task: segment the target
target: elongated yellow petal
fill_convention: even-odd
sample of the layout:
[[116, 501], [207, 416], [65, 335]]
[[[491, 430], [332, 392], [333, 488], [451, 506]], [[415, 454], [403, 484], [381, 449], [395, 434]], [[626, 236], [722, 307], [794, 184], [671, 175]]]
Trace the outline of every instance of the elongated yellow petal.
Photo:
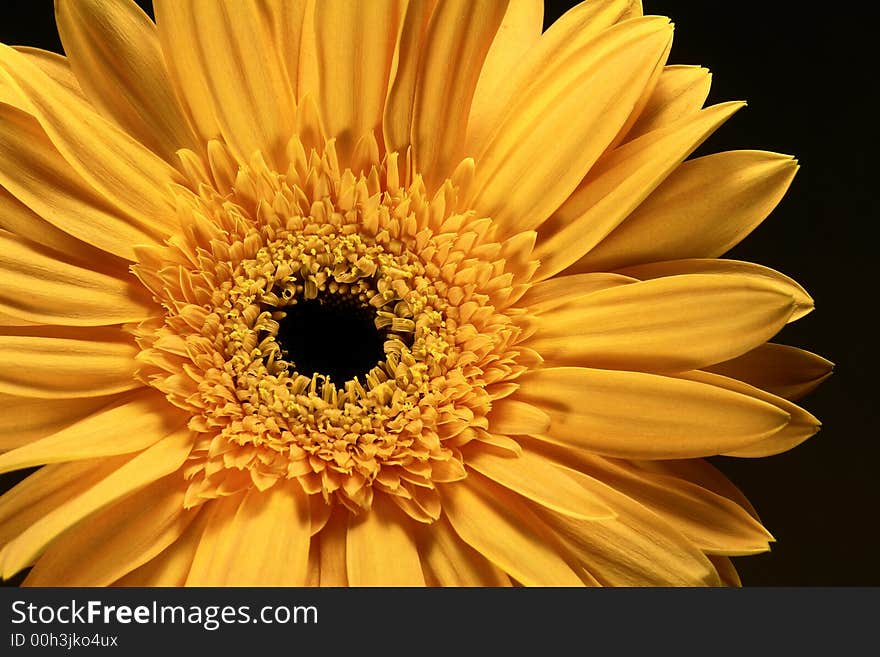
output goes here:
[[493, 404], [492, 411], [488, 414], [489, 426], [492, 432], [503, 434], [520, 435], [542, 433], [550, 426], [550, 417], [538, 408], [522, 402], [509, 399], [503, 399]]
[[814, 306], [813, 300], [804, 288], [788, 276], [766, 267], [752, 263], [740, 261], [709, 258], [704, 259], [700, 258], [659, 262], [635, 266], [620, 270], [624, 274], [640, 280], [648, 280], [671, 276], [694, 274], [728, 275], [735, 278], [740, 276], [757, 277], [768, 283], [774, 284], [782, 291], [791, 295], [794, 300], [795, 307], [789, 321], [794, 321], [801, 318], [813, 310]]
[[558, 456], [564, 463], [640, 503], [662, 518], [704, 552], [716, 554], [735, 555], [753, 554], [767, 551], [773, 538], [748, 511], [726, 497], [683, 479], [641, 469], [630, 463], [596, 456], [584, 451], [564, 448], [566, 452]]
[[640, 114], [638, 119], [627, 135], [627, 140], [632, 140], [650, 132], [671, 124], [687, 116], [695, 114], [703, 107], [709, 92], [711, 83], [711, 74], [709, 70], [698, 66], [671, 65], [664, 68], [656, 86]]
[[79, 261], [92, 263], [94, 268], [104, 271], [114, 271], [122, 274], [127, 270], [124, 261], [94, 247], [55, 227], [12, 195], [9, 191], [0, 186], [0, 227], [29, 241], [49, 248]]
[[38, 399], [0, 394], [0, 450], [10, 450], [53, 434], [76, 422], [81, 420], [102, 408], [115, 402], [117, 397], [98, 397], [79, 399], [60, 399], [54, 400]]
[[663, 459], [665, 460], [633, 461], [631, 462], [641, 469], [683, 479], [731, 500], [744, 509], [753, 517], [760, 522], [757, 512], [746, 497], [724, 474], [705, 459]]
[[[538, 11], [543, 12], [543, 7], [528, 0], [513, 0], [510, 4], [495, 39], [501, 42], [499, 46], [492, 45], [492, 50], [499, 49], [499, 53], [491, 56], [501, 60], [494, 66], [488, 55], [481, 74], [470, 117], [467, 133], [467, 151], [474, 153], [480, 152], [515, 100], [527, 91], [528, 85], [552, 63], [570, 55], [573, 51], [622, 19], [634, 3], [629, 0], [594, 0], [579, 3], [554, 22], [542, 36], [539, 20], [537, 39], [532, 25]], [[502, 30], [508, 25], [515, 26], [515, 32], [508, 37]], [[512, 67], [504, 62], [517, 58]]]
[[[84, 242], [129, 260], [134, 260], [133, 245], [159, 243], [159, 235], [152, 226], [143, 224], [115, 208], [92, 189], [63, 159], [35, 120], [26, 114], [7, 105], [0, 104], [0, 183], [14, 196], [50, 224]], [[43, 235], [45, 231], [34, 226], [30, 231]], [[60, 241], [56, 234], [52, 234], [53, 246]]]
[[361, 136], [380, 127], [387, 93], [396, 38], [404, 7], [400, 1], [376, 2], [369, 0], [322, 0], [316, 3], [315, 32], [320, 92], [318, 96], [323, 121], [330, 137], [335, 137], [344, 160], [352, 153], [356, 142]]
[[810, 352], [794, 347], [779, 344], [767, 343], [731, 360], [708, 367], [709, 371], [743, 381], [781, 397], [791, 400], [797, 400], [812, 391], [823, 381], [829, 377], [834, 366], [830, 361]]
[[198, 512], [183, 510], [183, 498], [186, 482], [176, 474], [172, 474], [123, 499], [91, 517], [87, 523], [81, 523], [55, 541], [37, 561], [25, 581], [25, 586], [106, 586], [144, 564], [170, 546], [187, 528]]
[[117, 468], [110, 474], [84, 492], [51, 511], [6, 545], [0, 554], [3, 577], [9, 577], [31, 563], [58, 535], [119, 499], [177, 470], [188, 456], [192, 440], [189, 431], [185, 430], [170, 435]]
[[161, 309], [151, 299], [145, 289], [132, 278], [127, 281], [60, 260], [57, 255], [34, 247], [13, 235], [0, 231], [0, 308], [4, 312], [32, 322], [72, 326], [97, 326], [140, 321], [160, 313]]
[[383, 121], [383, 134], [387, 152], [403, 152], [410, 143], [416, 85], [419, 70], [420, 54], [426, 34], [428, 25], [437, 0], [410, 0], [406, 4], [399, 36], [391, 67], [392, 75], [384, 110]]
[[595, 292], [635, 282], [635, 278], [613, 273], [590, 273], [568, 276], [558, 276], [533, 284], [516, 304], [527, 308], [530, 312], [539, 314], [543, 312], [572, 304], [578, 304], [586, 296]]
[[331, 514], [326, 525], [317, 536], [320, 568], [319, 582], [322, 587], [348, 586], [346, 550], [349, 511], [337, 504]]
[[507, 10], [485, 58], [475, 90], [468, 119], [467, 134], [468, 144], [484, 140], [487, 133], [494, 127], [494, 122], [505, 107], [498, 102], [504, 102], [498, 89], [503, 89], [516, 70], [519, 63], [528, 56], [529, 52], [541, 40], [544, 8], [544, 3], [540, 0], [512, 0], [508, 5]]
[[84, 97], [80, 84], [72, 70], [68, 58], [57, 53], [37, 48], [21, 46], [12, 47], [27, 58], [51, 78], [72, 92]]
[[30, 397], [52, 399], [102, 396], [142, 387], [134, 377], [136, 369], [135, 356], [138, 351], [132, 340], [118, 329], [91, 328], [85, 333], [76, 331], [58, 332], [58, 336], [68, 335], [74, 337], [48, 337], [40, 335], [0, 335], [0, 393]]
[[154, 23], [132, 0], [109, 3], [98, 0], [58, 0], [55, 5], [58, 30], [71, 67], [90, 102], [127, 132], [167, 161], [172, 162], [176, 151], [182, 148], [197, 149], [197, 141], [177, 100], [166, 68]]
[[293, 2], [302, 2], [304, 6], [303, 24], [299, 49], [299, 55], [297, 83], [297, 101], [300, 102], [307, 96], [315, 97], [319, 90], [319, 80], [314, 18], [315, 18], [317, 0], [293, 0]]
[[776, 406], [752, 397], [707, 384], [645, 373], [581, 368], [548, 368], [527, 373], [517, 380], [521, 385], [515, 396], [540, 407], [550, 415], [552, 423], [548, 433], [540, 438], [556, 443], [585, 449], [599, 454], [629, 458], [692, 458], [717, 454], [751, 444], [775, 434], [787, 425], [790, 416]]
[[264, 492], [255, 488], [241, 496], [233, 496], [214, 503], [221, 506], [210, 521], [200, 542], [187, 581], [189, 586], [303, 586], [306, 580], [310, 539], [309, 505], [304, 492], [296, 480], [283, 480]]
[[742, 582], [730, 558], [716, 555], [709, 555], [708, 557], [714, 566], [723, 585], [730, 587], [742, 587]]
[[741, 107], [742, 103], [725, 103], [705, 109], [698, 114], [627, 143], [607, 154], [583, 180], [574, 192], [539, 230], [539, 240], [534, 255], [542, 261], [539, 277], [546, 278], [564, 269], [577, 261], [599, 243], [621, 222], [701, 143]]
[[550, 61], [515, 101], [477, 157], [472, 205], [479, 213], [495, 218], [506, 236], [534, 228], [552, 214], [571, 194], [624, 124], [643, 90], [655, 66], [671, 40], [672, 28], [664, 18], [646, 18], [631, 21], [612, 27], [595, 38], [586, 38], [584, 43], [557, 61]]
[[0, 310], [0, 327], [29, 326], [39, 325], [41, 323], [37, 323], [22, 319], [6, 313]]
[[460, 539], [456, 534], [445, 517], [441, 517], [438, 521], [417, 529], [420, 535], [420, 553], [423, 567], [429, 579], [433, 579], [437, 586], [461, 587], [510, 586], [509, 578], [499, 569]]
[[271, 0], [262, 4], [268, 14], [274, 38], [274, 46], [280, 58], [280, 62], [288, 88], [292, 98], [298, 98], [297, 93], [299, 85], [300, 50], [304, 28], [304, 22], [308, 3], [304, 0]]
[[166, 400], [154, 390], [149, 389], [130, 394], [87, 417], [55, 433], [0, 455], [0, 473], [53, 462], [78, 460], [133, 452], [143, 450], [186, 423], [186, 416], [169, 407]]
[[195, 39], [196, 29], [194, 13], [195, 7], [193, 0], [154, 0], [153, 6], [160, 43], [171, 81], [193, 127], [203, 143], [221, 137], [221, 132], [216, 115], [211, 91], [202, 60], [203, 54]]
[[193, 510], [195, 517], [189, 524], [178, 539], [148, 562], [114, 582], [113, 586], [128, 587], [180, 587], [184, 585], [205, 528], [212, 515], [209, 509], [202, 505]]
[[724, 453], [728, 456], [747, 457], [763, 457], [784, 452], [803, 442], [818, 432], [821, 426], [819, 420], [805, 410], [789, 401], [738, 380], [707, 372], [689, 372], [679, 376], [689, 380], [702, 382], [742, 394], [748, 395], [776, 406], [790, 416], [790, 421], [784, 429], [765, 439]]
[[784, 326], [796, 308], [796, 296], [776, 281], [748, 274], [690, 274], [638, 282], [596, 292], [585, 297], [577, 307], [546, 311], [535, 320], [535, 335], [524, 344], [538, 351], [547, 363], [662, 372], [685, 371], [720, 362], [746, 352], [770, 338]]
[[472, 98], [486, 54], [503, 18], [509, 0], [500, 0], [493, 2], [471, 2], [467, 0], [449, 0], [438, 3], [429, 23], [421, 56], [414, 101], [413, 127], [411, 133], [417, 167], [431, 187], [448, 177], [466, 153], [462, 149]]
[[445, 513], [454, 530], [464, 541], [523, 585], [530, 586], [582, 586], [582, 581], [566, 562], [547, 529], [525, 504], [479, 475], [473, 473], [464, 481], [442, 486]]
[[44, 517], [73, 498], [78, 496], [103, 479], [126, 461], [130, 457], [115, 457], [107, 459], [94, 459], [69, 463], [54, 464], [42, 467], [19, 483], [0, 497], [0, 545], [5, 545]]
[[482, 449], [473, 449], [465, 452], [465, 462], [468, 467], [479, 472], [490, 479], [534, 502], [558, 512], [577, 518], [610, 518], [615, 514], [612, 510], [591, 494], [588, 487], [576, 473], [569, 474], [555, 466], [546, 458], [534, 451], [525, 450], [518, 456], [505, 456]]
[[6, 46], [0, 46], [0, 75], [17, 88], [28, 98], [28, 108], [61, 154], [83, 179], [109, 199], [114, 205], [135, 217], [139, 222], [156, 230], [170, 232], [176, 227], [177, 222], [167, 186], [178, 179], [176, 172], [156, 155], [96, 112], [92, 106], [49, 77], [23, 55]]
[[720, 580], [710, 561], [691, 541], [660, 517], [634, 500], [608, 486], [596, 483], [594, 491], [619, 513], [615, 519], [594, 521], [578, 520], [547, 510], [538, 510], [542, 520], [559, 535], [584, 568], [602, 584], [608, 586], [693, 586], [720, 585]]
[[375, 495], [371, 510], [356, 516], [350, 514], [346, 543], [347, 579], [350, 586], [424, 586], [425, 582], [413, 531], [410, 525], [414, 524], [388, 500], [381, 495]]
[[573, 269], [580, 271], [617, 269], [639, 263], [688, 258], [711, 258], [720, 256], [738, 243], [768, 216], [785, 194], [798, 168], [796, 160], [789, 156], [758, 151], [731, 151], [698, 158], [682, 165], [609, 235]]
[[[194, 3], [190, 1], [155, 2], [155, 12], [166, 59], [174, 59], [178, 81], [204, 136], [214, 137], [211, 119], [204, 115], [212, 114], [226, 142], [241, 162], [248, 162], [255, 151], [262, 151], [267, 160], [277, 166], [282, 161], [283, 151], [292, 132], [295, 104], [280, 56], [275, 46], [271, 17], [265, 5], [255, 0], [240, 0], [235, 2]], [[192, 53], [181, 53], [182, 48], [190, 49]]]

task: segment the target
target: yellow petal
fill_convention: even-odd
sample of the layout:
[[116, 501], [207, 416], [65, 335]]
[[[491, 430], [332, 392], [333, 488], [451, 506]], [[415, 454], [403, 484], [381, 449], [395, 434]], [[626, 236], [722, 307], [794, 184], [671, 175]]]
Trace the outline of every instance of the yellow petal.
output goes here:
[[[567, 56], [603, 31], [626, 17], [634, 4], [631, 0], [593, 0], [577, 4], [554, 22], [542, 36], [543, 4], [526, 0], [515, 0], [509, 4], [498, 34], [488, 55], [481, 74], [468, 122], [467, 145], [468, 152], [479, 152], [516, 99], [527, 92], [528, 85], [551, 63]], [[503, 31], [508, 25], [516, 31], [508, 35]]]
[[0, 393], [48, 399], [102, 396], [142, 387], [134, 377], [136, 369], [135, 356], [138, 350], [130, 338], [117, 328], [93, 328], [84, 332], [71, 329], [65, 332], [56, 332], [59, 337], [40, 335], [0, 335]]
[[335, 505], [326, 502], [321, 495], [310, 495], [308, 499], [310, 507], [310, 535], [314, 536], [323, 530], [327, 523]]
[[316, 587], [320, 586], [320, 575], [321, 571], [320, 566], [320, 556], [318, 542], [313, 540], [310, 546], [306, 581], [305, 586], [308, 587]]
[[566, 276], [558, 276], [542, 281], [530, 286], [528, 290], [518, 302], [517, 305], [525, 307], [532, 313], [540, 313], [555, 309], [572, 304], [576, 305], [586, 296], [595, 292], [635, 282], [634, 278], [619, 274], [599, 272]]
[[723, 585], [730, 587], [742, 587], [742, 582], [730, 558], [722, 556], [710, 555], [708, 557], [715, 568]]
[[61, 154], [83, 179], [111, 200], [113, 204], [129, 213], [143, 224], [159, 231], [172, 232], [178, 224], [167, 187], [179, 177], [170, 166], [134, 139], [98, 114], [92, 106], [45, 74], [25, 56], [6, 46], [0, 46], [0, 75], [15, 86], [28, 100], [28, 108]]
[[538, 277], [546, 278], [566, 268], [592, 249], [621, 222], [701, 143], [741, 107], [742, 103], [725, 103], [708, 108], [700, 113], [616, 148], [600, 160], [561, 207], [540, 227], [538, 244], [534, 254], [542, 262]]
[[381, 126], [396, 38], [404, 7], [398, 0], [379, 2], [372, 0], [323, 0], [317, 2], [314, 21], [320, 92], [318, 96], [323, 122], [329, 136], [336, 137], [343, 161], [350, 156], [358, 139], [364, 134], [374, 131]]
[[488, 415], [489, 425], [490, 430], [495, 433], [515, 435], [524, 435], [536, 433], [543, 433], [549, 427], [550, 419], [548, 415], [534, 406], [510, 399], [503, 399], [494, 403], [492, 409]]
[[226, 142], [241, 162], [248, 162], [255, 151], [261, 150], [268, 162], [278, 166], [293, 128], [295, 104], [282, 62], [274, 41], [272, 21], [265, 5], [255, 0], [200, 3], [163, 0], [153, 3], [166, 60], [176, 69], [177, 81], [204, 137], [214, 137], [211, 120], [203, 115], [212, 113]]
[[12, 195], [9, 191], [0, 186], [0, 228], [8, 231], [36, 244], [42, 245], [83, 262], [95, 263], [101, 262], [101, 270], [114, 269], [122, 274], [126, 271], [123, 261], [112, 257], [106, 252], [98, 249], [57, 228]]
[[171, 163], [176, 151], [182, 148], [197, 149], [197, 141], [177, 100], [166, 68], [154, 23], [132, 0], [109, 3], [98, 0], [58, 0], [55, 5], [59, 34], [70, 65], [89, 101], [106, 116], [143, 144]]
[[350, 513], [346, 544], [347, 578], [350, 586], [424, 586], [425, 582], [414, 537], [411, 520], [382, 495], [375, 495], [371, 509], [356, 516]]
[[616, 519], [595, 521], [578, 520], [547, 510], [538, 511], [541, 518], [559, 536], [585, 569], [605, 586], [695, 586], [718, 585], [720, 581], [714, 567], [704, 554], [683, 535], [659, 516], [632, 499], [610, 487], [596, 482], [593, 491], [618, 513]]
[[[133, 245], [160, 243], [160, 235], [151, 224], [145, 224], [115, 208], [90, 187], [63, 159], [36, 121], [26, 114], [7, 105], [0, 104], [0, 183], [14, 196], [50, 224], [84, 242], [129, 260], [134, 260]], [[42, 235], [45, 231], [37, 227], [30, 229]], [[58, 241], [57, 235], [52, 234], [51, 239]]]
[[461, 540], [456, 534], [445, 517], [441, 517], [438, 521], [418, 528], [421, 540], [420, 552], [423, 566], [427, 576], [439, 586], [450, 587], [471, 587], [510, 586], [509, 578], [503, 572]]
[[613, 518], [614, 512], [593, 495], [577, 473], [569, 473], [556, 467], [551, 461], [535, 451], [525, 450], [518, 456], [507, 456], [487, 451], [484, 447], [465, 451], [465, 461], [467, 466], [499, 484], [547, 508], [577, 518]]
[[834, 364], [818, 355], [798, 348], [779, 344], [767, 343], [731, 360], [708, 367], [709, 371], [743, 381], [781, 397], [791, 400], [797, 400], [810, 392], [831, 375]]
[[314, 18], [315, 18], [317, 0], [291, 0], [295, 3], [300, 2], [304, 5], [303, 23], [298, 53], [299, 57], [297, 83], [297, 101], [300, 102], [307, 96], [315, 97], [319, 91], [319, 80]]
[[391, 68], [392, 73], [383, 115], [383, 132], [386, 151], [390, 153], [397, 151], [402, 153], [410, 143], [414, 101], [421, 51], [429, 22], [437, 0], [410, 0], [406, 6]]
[[451, 525], [462, 540], [525, 586], [582, 586], [582, 581], [566, 562], [546, 527], [523, 502], [479, 475], [471, 473], [466, 480], [442, 486], [443, 507]]
[[618, 461], [592, 455], [582, 450], [566, 450], [566, 464], [638, 502], [656, 514], [687, 538], [703, 552], [728, 555], [741, 555], [754, 554], [767, 551], [773, 538], [748, 511], [729, 499], [683, 479], [643, 470], [625, 461]]
[[193, 509], [195, 517], [189, 524], [178, 539], [148, 562], [114, 582], [113, 586], [128, 587], [182, 587], [185, 583], [197, 549], [205, 528], [212, 515], [206, 504]]
[[768, 216], [785, 194], [798, 168], [796, 160], [788, 156], [757, 151], [731, 151], [702, 157], [685, 163], [673, 173], [631, 214], [575, 267], [575, 271], [610, 270], [641, 263], [688, 258], [711, 258], [720, 256], [738, 243]]
[[198, 513], [183, 510], [183, 497], [186, 483], [178, 474], [172, 474], [94, 515], [85, 523], [81, 523], [55, 541], [37, 561], [25, 581], [25, 586], [106, 586], [144, 564], [170, 546], [186, 529]]
[[57, 432], [0, 455], [0, 473], [47, 463], [77, 460], [128, 453], [143, 450], [184, 425], [187, 418], [170, 406], [163, 396], [150, 388], [127, 395], [81, 420]]
[[320, 571], [319, 582], [322, 587], [339, 587], [348, 585], [346, 550], [348, 519], [349, 511], [337, 504], [331, 514], [327, 523], [317, 537], [318, 542]]
[[627, 140], [633, 140], [645, 134], [676, 122], [683, 118], [697, 113], [703, 106], [709, 93], [711, 82], [711, 74], [709, 70], [698, 66], [671, 65], [665, 67], [653, 91], [635, 123], [627, 135]]
[[705, 372], [690, 372], [679, 375], [683, 378], [708, 384], [753, 397], [776, 406], [790, 416], [790, 421], [784, 429], [765, 439], [724, 453], [726, 456], [747, 457], [764, 457], [784, 452], [798, 445], [817, 433], [822, 424], [810, 413], [789, 401], [740, 381], [716, 374]]
[[[264, 5], [269, 16], [274, 38], [274, 46], [278, 53], [287, 85], [293, 98], [298, 98], [300, 51], [304, 27], [304, 22], [308, 3], [304, 0], [277, 0]], [[313, 6], [310, 13], [314, 14]]]
[[557, 60], [551, 59], [514, 101], [477, 157], [472, 206], [480, 214], [493, 217], [502, 227], [506, 236], [536, 227], [555, 211], [574, 190], [624, 124], [671, 39], [672, 30], [666, 18], [645, 18], [624, 22], [605, 31], [595, 38], [578, 39], [579, 47], [569, 52]]
[[10, 450], [53, 434], [86, 417], [117, 400], [117, 397], [98, 397], [79, 399], [59, 399], [55, 400], [37, 399], [0, 394], [0, 450]]
[[161, 312], [144, 288], [132, 278], [127, 281], [63, 261], [42, 249], [35, 248], [24, 241], [8, 233], [0, 232], [0, 308], [5, 313], [36, 323], [76, 326], [98, 326], [141, 321]]
[[743, 493], [719, 470], [704, 459], [663, 459], [665, 460], [633, 461], [634, 465], [641, 469], [683, 479], [731, 500], [744, 509], [753, 517], [760, 522], [757, 512]]
[[482, 141], [504, 107], [499, 89], [503, 89], [516, 70], [518, 64], [529, 55], [529, 51], [541, 40], [544, 9], [544, 2], [540, 0], [514, 0], [509, 3], [503, 19], [488, 51], [475, 90], [468, 119], [467, 134], [467, 142], [472, 143]]
[[160, 43], [170, 78], [193, 127], [203, 144], [210, 140], [220, 138], [221, 133], [215, 113], [210, 87], [203, 68], [201, 48], [197, 48], [195, 43], [194, 6], [193, 1], [167, 0], [153, 0], [153, 6]]
[[115, 457], [49, 465], [41, 468], [26, 478], [0, 497], [0, 545], [5, 545], [44, 517], [73, 498], [85, 492], [127, 461], [129, 457]]
[[776, 281], [749, 274], [688, 274], [638, 282], [596, 292], [587, 296], [576, 306], [547, 311], [534, 320], [535, 335], [523, 344], [538, 351], [547, 363], [662, 372], [686, 371], [717, 363], [746, 352], [770, 338], [784, 326], [796, 308], [796, 298], [793, 292]]
[[58, 536], [101, 509], [135, 491], [175, 471], [182, 465], [189, 453], [192, 439], [189, 431], [185, 430], [170, 435], [128, 461], [80, 495], [71, 498], [41, 518], [16, 538], [9, 542], [0, 553], [3, 577], [9, 577], [32, 562]]
[[0, 327], [30, 326], [40, 325], [39, 323], [33, 322], [19, 318], [1, 311], [0, 312]]
[[580, 368], [548, 368], [527, 373], [517, 380], [521, 385], [515, 396], [539, 407], [551, 416], [551, 428], [541, 438], [554, 443], [581, 448], [600, 454], [628, 458], [693, 458], [716, 454], [745, 446], [771, 436], [786, 426], [790, 416], [776, 406], [752, 397], [702, 383], [644, 373]]
[[296, 480], [283, 480], [264, 492], [254, 488], [241, 496], [231, 496], [212, 503], [218, 506], [202, 537], [187, 580], [187, 586], [303, 586], [306, 580], [310, 539], [309, 505], [306, 495]]
[[795, 308], [788, 321], [794, 321], [801, 318], [813, 310], [814, 306], [813, 300], [804, 288], [788, 276], [766, 267], [748, 262], [710, 258], [704, 259], [691, 259], [667, 261], [634, 266], [621, 270], [623, 274], [641, 280], [647, 280], [665, 277], [692, 274], [719, 274], [733, 277], [746, 276], [759, 278], [768, 283], [776, 286], [794, 299]]
[[414, 114], [411, 134], [417, 168], [431, 188], [451, 174], [466, 153], [462, 149], [472, 98], [486, 54], [503, 18], [509, 0], [498, 0], [491, 2], [472, 2], [468, 0], [447, 0], [438, 4], [431, 18], [422, 50], [414, 100]]
[[670, 41], [653, 68], [642, 90], [641, 94], [634, 104], [626, 120], [619, 130], [617, 134], [611, 141], [606, 148], [606, 153], [613, 151], [626, 140], [629, 132], [638, 119], [643, 109], [647, 104], [657, 85], [665, 67], [665, 64], [671, 51], [672, 43]]
[[24, 46], [14, 46], [13, 48], [27, 58], [51, 78], [66, 88], [71, 92], [84, 97], [80, 84], [72, 70], [68, 58], [57, 53], [41, 49]]

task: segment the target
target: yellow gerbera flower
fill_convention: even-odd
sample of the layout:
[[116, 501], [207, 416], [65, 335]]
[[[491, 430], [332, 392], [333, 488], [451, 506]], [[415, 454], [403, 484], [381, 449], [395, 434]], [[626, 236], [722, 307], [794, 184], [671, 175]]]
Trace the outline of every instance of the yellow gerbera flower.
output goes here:
[[719, 585], [739, 582], [727, 556], [762, 552], [772, 539], [743, 495], [702, 457], [719, 454], [756, 458], [790, 449], [816, 432], [819, 421], [791, 402], [827, 376], [831, 363], [808, 352], [767, 342], [781, 327], [812, 310], [812, 299], [792, 279], [757, 264], [717, 259], [767, 217], [798, 169], [792, 157], [759, 151], [726, 152], [682, 162], [743, 103], [704, 106], [710, 74], [700, 67], [666, 66], [673, 26], [632, 0], [590, 0], [572, 9], [542, 35], [542, 3], [535, 0], [204, 0], [154, 0], [156, 24], [129, 0], [56, 0], [57, 22], [67, 58], [28, 48], [0, 46], [0, 472], [43, 465], [0, 499], [0, 569], [6, 578], [32, 565], [26, 585]]

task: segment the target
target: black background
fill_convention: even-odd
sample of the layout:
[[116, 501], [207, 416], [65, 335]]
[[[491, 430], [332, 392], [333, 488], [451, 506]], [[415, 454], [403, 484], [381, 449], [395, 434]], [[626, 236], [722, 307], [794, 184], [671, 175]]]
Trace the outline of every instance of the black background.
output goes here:
[[[669, 63], [706, 65], [714, 74], [709, 101], [746, 100], [750, 104], [710, 138], [697, 154], [733, 149], [772, 150], [797, 156], [802, 167], [785, 199], [765, 223], [727, 257], [757, 262], [788, 274], [800, 282], [816, 299], [816, 311], [782, 331], [775, 340], [820, 353], [836, 363], [835, 375], [802, 403], [825, 424], [820, 434], [786, 454], [757, 460], [720, 458], [713, 461], [745, 491], [778, 541], [770, 553], [735, 560], [745, 585], [824, 586], [880, 585], [877, 523], [879, 498], [874, 471], [880, 454], [874, 398], [876, 354], [873, 348], [876, 269], [877, 207], [868, 142], [876, 108], [873, 75], [858, 73], [861, 63], [877, 59], [857, 29], [873, 18], [857, 4], [847, 3], [846, 16], [835, 16], [827, 3], [821, 16], [807, 2], [746, 0], [707, 3], [701, 0], [645, 0], [645, 13], [671, 16], [677, 28]], [[50, 0], [5, 0], [0, 9], [0, 42], [33, 46], [60, 51]], [[549, 24], [576, 1], [547, 2], [545, 24]], [[1, 490], [19, 477], [0, 478]]]

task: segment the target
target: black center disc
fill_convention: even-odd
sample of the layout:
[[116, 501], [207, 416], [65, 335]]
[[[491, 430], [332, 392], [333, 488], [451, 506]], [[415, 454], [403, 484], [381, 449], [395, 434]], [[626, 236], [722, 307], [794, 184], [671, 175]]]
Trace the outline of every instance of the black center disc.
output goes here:
[[363, 383], [366, 373], [386, 358], [384, 351], [385, 332], [377, 329], [374, 322], [375, 313], [371, 308], [360, 305], [354, 300], [335, 295], [299, 302], [294, 305], [285, 307], [286, 317], [281, 320], [277, 340], [288, 362], [292, 363], [297, 372], [306, 376], [317, 374], [327, 375], [337, 386], [358, 376]]

